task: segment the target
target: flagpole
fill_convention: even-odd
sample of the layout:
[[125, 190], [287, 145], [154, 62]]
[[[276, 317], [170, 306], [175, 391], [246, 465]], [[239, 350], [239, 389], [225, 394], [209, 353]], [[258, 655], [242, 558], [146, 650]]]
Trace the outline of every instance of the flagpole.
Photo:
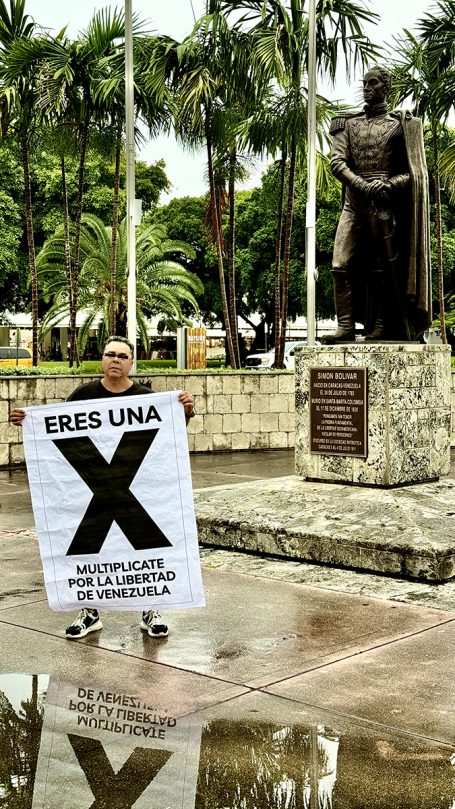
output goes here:
[[316, 322], [315, 307], [316, 257], [316, 0], [309, 0], [309, 34], [308, 57], [308, 79], [307, 146], [307, 193], [306, 216], [306, 245], [305, 256], [307, 287], [307, 346], [315, 346], [315, 326]]
[[132, 371], [136, 373], [137, 320], [136, 315], [136, 253], [135, 230], [135, 153], [134, 130], [134, 91], [133, 58], [132, 13], [132, 0], [125, 0], [125, 108], [126, 130], [126, 186], [127, 208], [127, 328], [128, 338], [134, 347], [134, 359]]

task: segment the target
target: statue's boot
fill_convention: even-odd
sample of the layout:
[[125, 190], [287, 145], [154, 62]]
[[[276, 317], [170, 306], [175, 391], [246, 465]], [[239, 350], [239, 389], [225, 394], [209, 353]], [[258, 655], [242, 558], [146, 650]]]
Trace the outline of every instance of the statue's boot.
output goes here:
[[333, 335], [326, 335], [321, 337], [321, 342], [325, 344], [332, 344], [355, 341], [355, 325], [353, 309], [353, 295], [349, 277], [347, 271], [337, 270], [332, 270], [332, 274], [334, 290], [335, 304], [338, 327], [336, 331]]
[[370, 333], [365, 336], [365, 342], [377, 342], [386, 339], [386, 326], [385, 317], [387, 301], [386, 296], [386, 288], [385, 273], [381, 272], [374, 272], [372, 278], [372, 293], [375, 305], [376, 316], [373, 328]]

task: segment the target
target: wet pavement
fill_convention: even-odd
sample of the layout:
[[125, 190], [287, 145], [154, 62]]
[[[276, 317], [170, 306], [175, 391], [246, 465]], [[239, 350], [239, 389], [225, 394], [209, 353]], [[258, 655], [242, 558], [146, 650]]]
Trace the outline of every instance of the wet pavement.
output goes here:
[[[168, 613], [170, 635], [158, 641], [141, 632], [137, 613], [103, 612], [104, 630], [72, 643], [63, 637], [66, 616], [49, 611], [45, 594], [25, 472], [0, 473], [0, 556], [3, 574], [0, 584], [0, 806], [10, 809], [127, 809], [391, 809], [453, 809], [455, 805], [455, 712], [452, 669], [455, 662], [455, 584], [433, 585], [207, 548], [201, 551], [207, 608]], [[292, 453], [282, 451], [192, 457], [194, 488], [283, 476], [293, 472]]]

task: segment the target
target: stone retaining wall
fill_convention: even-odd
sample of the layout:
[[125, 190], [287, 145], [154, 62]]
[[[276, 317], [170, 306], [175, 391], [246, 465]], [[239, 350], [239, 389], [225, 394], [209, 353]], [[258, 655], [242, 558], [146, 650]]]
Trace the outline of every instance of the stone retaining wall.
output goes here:
[[[190, 375], [164, 374], [139, 377], [141, 383], [150, 384], [155, 392], [180, 389], [186, 389], [195, 395], [197, 415], [190, 422], [188, 429], [189, 447], [191, 452], [200, 452], [230, 450], [280, 449], [294, 447], [294, 373], [231, 373], [223, 375], [205, 374]], [[21, 429], [8, 424], [10, 408], [64, 401], [76, 387], [97, 377], [56, 377], [0, 377], [0, 467], [24, 463]]]
[[455, 370], [452, 370], [451, 379], [451, 412], [452, 416], [451, 421], [451, 446], [455, 446]]
[[[196, 396], [196, 407], [198, 414], [189, 424], [188, 433], [190, 451], [195, 452], [230, 450], [279, 449], [294, 447], [295, 433], [294, 374], [266, 372], [245, 373], [182, 375], [173, 374], [141, 376], [139, 381], [150, 383], [156, 392], [186, 388]], [[78, 385], [98, 377], [0, 377], [0, 467], [21, 464], [24, 460], [21, 431], [7, 423], [11, 407], [62, 402]], [[455, 446], [455, 372], [452, 376], [452, 446]]]

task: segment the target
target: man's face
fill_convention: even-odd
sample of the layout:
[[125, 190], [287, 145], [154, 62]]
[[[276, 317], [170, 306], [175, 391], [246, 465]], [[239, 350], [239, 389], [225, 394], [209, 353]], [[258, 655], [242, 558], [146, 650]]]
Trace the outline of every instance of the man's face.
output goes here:
[[369, 105], [372, 106], [376, 104], [384, 102], [386, 95], [385, 87], [379, 72], [373, 70], [366, 73], [363, 79], [363, 93], [365, 102]]
[[108, 343], [104, 350], [102, 361], [102, 367], [105, 376], [113, 380], [118, 380], [125, 379], [131, 370], [133, 361], [131, 351], [128, 345], [122, 342], [113, 341]]

